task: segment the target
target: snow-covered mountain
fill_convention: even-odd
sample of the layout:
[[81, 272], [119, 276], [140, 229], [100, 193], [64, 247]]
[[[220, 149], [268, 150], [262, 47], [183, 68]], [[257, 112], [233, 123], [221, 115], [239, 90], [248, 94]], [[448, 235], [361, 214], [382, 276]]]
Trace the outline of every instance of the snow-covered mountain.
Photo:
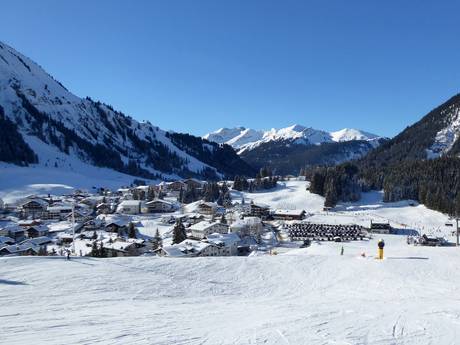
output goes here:
[[316, 145], [324, 143], [341, 142], [357, 140], [372, 142], [377, 147], [380, 137], [377, 135], [355, 129], [350, 129], [346, 128], [335, 132], [328, 132], [307, 127], [296, 124], [288, 127], [279, 129], [261, 130], [247, 129], [243, 127], [231, 128], [222, 128], [216, 131], [203, 136], [205, 139], [219, 143], [225, 143], [230, 145], [237, 149], [239, 154], [252, 150], [264, 143], [280, 141], [293, 143], [293, 144]]
[[139, 122], [108, 105], [94, 101], [88, 97], [84, 99], [75, 96], [34, 62], [4, 43], [0, 42], [0, 145], [0, 160], [17, 164], [37, 164], [56, 168], [77, 169], [81, 168], [79, 162], [95, 166], [104, 167], [132, 175], [150, 178], [161, 176], [171, 178], [190, 176], [198, 176], [208, 178], [238, 174], [250, 175], [253, 169], [238, 157], [230, 147], [188, 135], [166, 132], [148, 122]]

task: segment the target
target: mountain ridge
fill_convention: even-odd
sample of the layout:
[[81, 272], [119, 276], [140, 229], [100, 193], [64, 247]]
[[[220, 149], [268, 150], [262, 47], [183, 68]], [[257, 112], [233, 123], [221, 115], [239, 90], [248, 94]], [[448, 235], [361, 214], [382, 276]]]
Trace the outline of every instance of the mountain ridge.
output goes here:
[[[218, 144], [199, 138], [200, 149], [207, 152], [207, 163], [200, 161], [194, 150], [181, 149], [171, 141], [166, 132], [148, 122], [140, 122], [116, 110], [112, 106], [93, 100], [89, 97], [80, 98], [73, 94], [36, 63], [4, 43], [0, 42], [0, 105], [2, 109], [2, 120], [11, 122], [17, 134], [8, 145], [12, 147], [21, 147], [27, 160], [21, 162], [7, 161], [8, 154], [0, 149], [0, 160], [22, 164], [45, 164], [44, 160], [51, 160], [31, 144], [36, 138], [43, 144], [55, 147], [64, 155], [47, 164], [58, 167], [64, 164], [71, 164], [71, 157], [78, 157], [81, 161], [135, 176], [172, 179], [183, 177], [203, 177], [216, 179], [237, 174], [250, 175], [254, 173], [253, 169], [233, 152]], [[223, 159], [221, 154], [214, 162], [212, 158], [221, 150], [225, 150], [232, 164], [218, 164], [227, 170], [216, 169], [213, 165]], [[29, 149], [34, 152], [35, 157], [25, 153]]]

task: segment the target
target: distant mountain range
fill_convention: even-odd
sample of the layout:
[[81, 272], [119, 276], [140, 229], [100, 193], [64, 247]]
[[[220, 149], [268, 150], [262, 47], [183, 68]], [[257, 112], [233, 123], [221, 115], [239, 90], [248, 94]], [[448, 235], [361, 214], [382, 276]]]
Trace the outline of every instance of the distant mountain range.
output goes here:
[[105, 167], [131, 175], [149, 178], [165, 178], [194, 177], [213, 179], [238, 175], [253, 175], [255, 170], [238, 156], [230, 146], [217, 144], [204, 139], [186, 134], [166, 132], [148, 122], [140, 122], [115, 110], [112, 106], [95, 101], [88, 97], [84, 99], [75, 96], [34, 62], [4, 43], [0, 42], [0, 161], [23, 165], [31, 164], [57, 169], [78, 170], [84, 169], [84, 164]]
[[228, 128], [222, 128], [214, 132], [204, 135], [203, 138], [217, 143], [225, 143], [237, 149], [239, 154], [257, 147], [265, 143], [280, 141], [289, 141], [290, 143], [308, 145], [317, 145], [325, 143], [341, 142], [357, 140], [370, 142], [378, 146], [380, 136], [359, 130], [346, 128], [335, 132], [328, 132], [307, 127], [296, 124], [285, 128], [265, 130], [256, 130], [244, 127]]
[[223, 128], [203, 136], [207, 140], [231, 145], [245, 161], [257, 168], [268, 166], [274, 169], [281, 174], [297, 174], [302, 168], [314, 165], [334, 165], [346, 161], [360, 158], [386, 140], [380, 136], [359, 130], [348, 128], [333, 132], [328, 132], [311, 128], [296, 124], [285, 128], [262, 131], [242, 127], [232, 128]]

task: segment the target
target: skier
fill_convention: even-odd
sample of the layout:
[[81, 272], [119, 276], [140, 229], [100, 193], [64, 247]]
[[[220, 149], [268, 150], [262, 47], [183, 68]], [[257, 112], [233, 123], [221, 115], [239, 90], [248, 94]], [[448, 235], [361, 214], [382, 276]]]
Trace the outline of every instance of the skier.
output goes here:
[[340, 255], [344, 255], [344, 248], [342, 245]]
[[66, 252], [66, 260], [70, 260], [70, 252], [68, 249]]

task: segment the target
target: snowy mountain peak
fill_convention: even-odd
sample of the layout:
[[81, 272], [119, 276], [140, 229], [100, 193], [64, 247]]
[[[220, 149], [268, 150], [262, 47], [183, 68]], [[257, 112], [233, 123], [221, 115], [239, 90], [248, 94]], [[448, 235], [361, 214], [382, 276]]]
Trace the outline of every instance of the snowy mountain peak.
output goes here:
[[376, 139], [380, 138], [380, 137], [374, 134], [356, 129], [344, 128], [344, 129], [330, 133], [332, 140], [338, 142], [356, 140], [365, 140], [367, 141]]
[[297, 124], [295, 124], [284, 128], [278, 129], [273, 128], [265, 131], [250, 129], [244, 129], [244, 127], [232, 128], [233, 129], [224, 128], [214, 132], [205, 135], [203, 138], [220, 143], [225, 143], [238, 149], [238, 153], [242, 153], [247, 150], [251, 150], [264, 143], [272, 141], [289, 141], [297, 144], [314, 145], [318, 145], [327, 142], [342, 142], [356, 140], [373, 141], [377, 142], [380, 137], [370, 133], [359, 130], [346, 128], [335, 132], [328, 132]]

